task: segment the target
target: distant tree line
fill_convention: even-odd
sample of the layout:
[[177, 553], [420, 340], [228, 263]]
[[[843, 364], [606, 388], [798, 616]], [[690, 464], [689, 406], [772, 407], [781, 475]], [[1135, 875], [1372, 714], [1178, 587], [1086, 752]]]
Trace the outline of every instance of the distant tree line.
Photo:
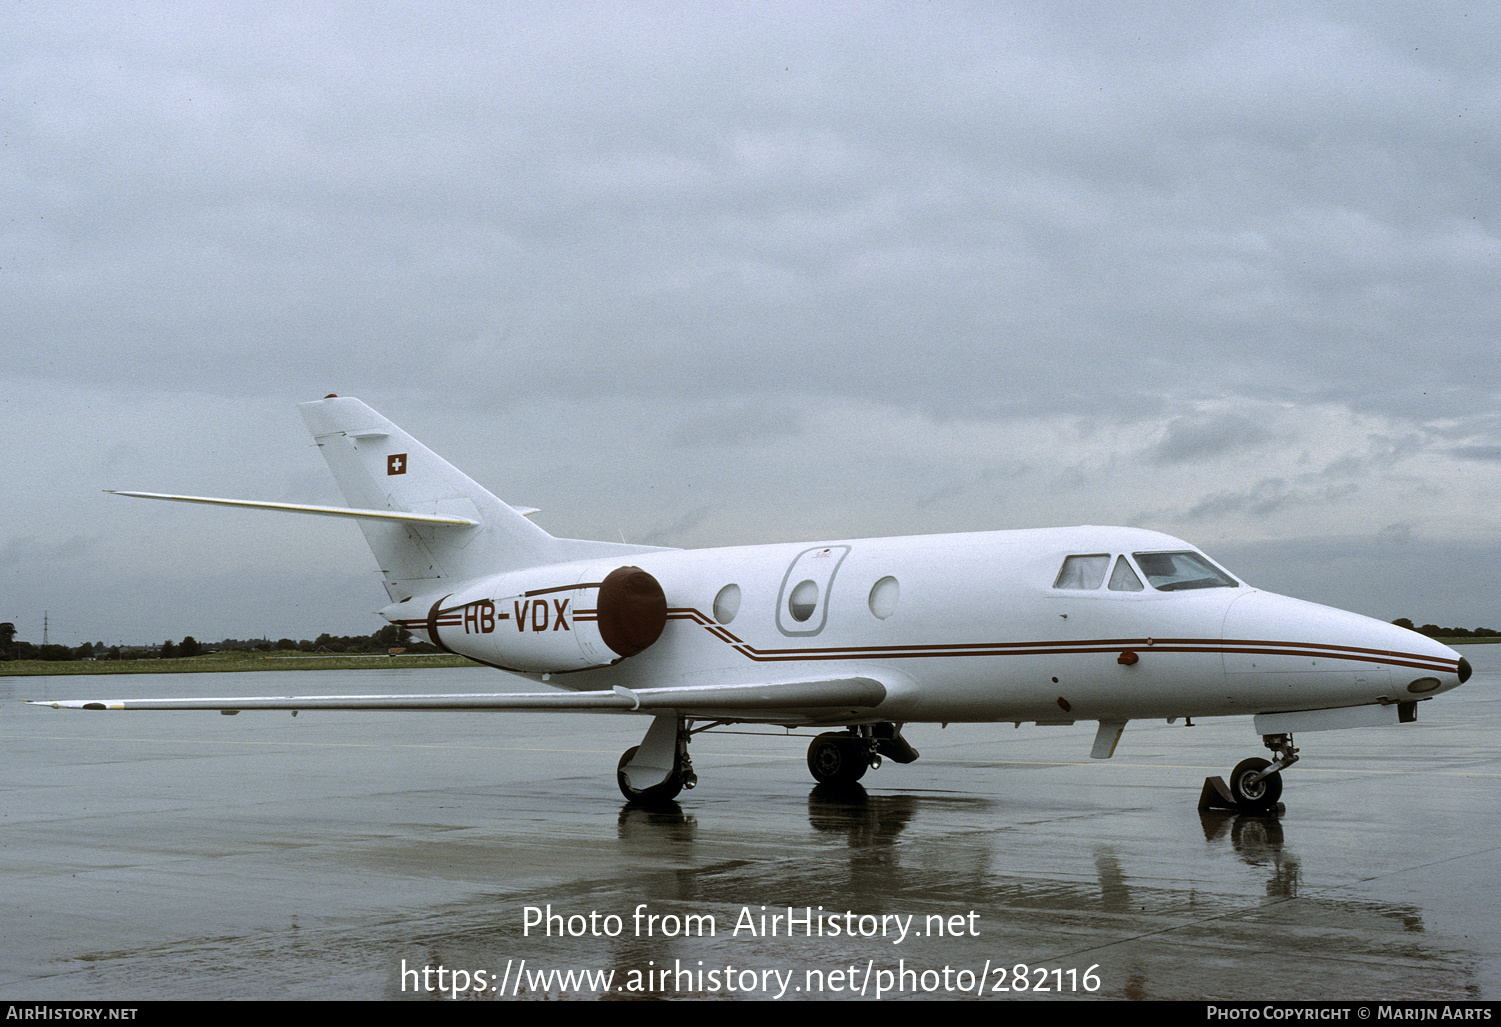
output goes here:
[[1417, 627], [1411, 619], [1403, 617], [1392, 621], [1396, 625], [1432, 637], [1494, 637], [1501, 636], [1501, 631], [1483, 627], [1472, 629], [1452, 627], [1442, 627], [1432, 624], [1425, 624]]
[[282, 651], [346, 653], [386, 652], [393, 648], [403, 648], [416, 653], [439, 651], [428, 643], [413, 639], [410, 633], [391, 624], [367, 636], [335, 636], [325, 633], [312, 640], [226, 639], [214, 644], [201, 643], [192, 636], [185, 636], [179, 643], [169, 639], [162, 643], [106, 646], [104, 642], [87, 642], [75, 647], [52, 644], [38, 645], [15, 638], [16, 628], [12, 622], [0, 622], [0, 660], [46, 660], [50, 661], [171, 659], [197, 657], [209, 652], [230, 651]]

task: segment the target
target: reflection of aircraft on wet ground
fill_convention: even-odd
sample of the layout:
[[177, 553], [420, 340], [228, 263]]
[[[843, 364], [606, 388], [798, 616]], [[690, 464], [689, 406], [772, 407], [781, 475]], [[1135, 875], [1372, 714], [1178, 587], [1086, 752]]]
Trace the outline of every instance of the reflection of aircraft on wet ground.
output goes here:
[[653, 718], [642, 742], [621, 757], [617, 782], [630, 800], [667, 799], [697, 782], [688, 754], [690, 735], [733, 722], [832, 728], [811, 741], [807, 763], [819, 782], [853, 782], [885, 758], [904, 763], [918, 758], [901, 729], [916, 722], [1099, 722], [1091, 756], [1108, 759], [1130, 719], [1250, 715], [1276, 760], [1246, 759], [1230, 775], [1234, 800], [1247, 810], [1272, 807], [1281, 792], [1280, 772], [1298, 759], [1292, 733], [1415, 720], [1416, 703], [1468, 680], [1470, 665], [1446, 646], [1388, 623], [1252, 589], [1181, 540], [1147, 530], [1093, 526], [688, 550], [554, 538], [480, 486], [360, 401], [332, 396], [300, 407], [351, 509], [139, 493], [126, 495], [356, 518], [379, 562], [390, 602], [379, 614], [443, 649], [565, 689], [548, 693], [45, 701], [43, 705], [92, 709], [471, 710], [641, 713]]

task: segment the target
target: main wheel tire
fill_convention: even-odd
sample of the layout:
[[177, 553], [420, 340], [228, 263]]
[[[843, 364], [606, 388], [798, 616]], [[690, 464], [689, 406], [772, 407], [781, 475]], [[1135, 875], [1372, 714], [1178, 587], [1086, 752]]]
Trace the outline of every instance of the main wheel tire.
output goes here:
[[646, 805], [665, 803], [674, 799], [680, 792], [683, 786], [683, 775], [677, 771], [667, 780], [657, 785], [644, 789], [636, 789], [630, 786], [624, 769], [637, 753], [639, 746], [633, 746], [622, 755], [617, 767], [617, 783], [624, 797], [631, 803]]
[[851, 736], [832, 732], [818, 735], [810, 745], [807, 757], [808, 765], [814, 779], [823, 784], [853, 784], [861, 778], [869, 767], [869, 759], [864, 742]]
[[1232, 796], [1239, 807], [1246, 811], [1265, 811], [1275, 808], [1282, 791], [1280, 772], [1271, 774], [1253, 783], [1247, 780], [1271, 765], [1269, 760], [1253, 757], [1240, 762], [1232, 771], [1230, 785]]

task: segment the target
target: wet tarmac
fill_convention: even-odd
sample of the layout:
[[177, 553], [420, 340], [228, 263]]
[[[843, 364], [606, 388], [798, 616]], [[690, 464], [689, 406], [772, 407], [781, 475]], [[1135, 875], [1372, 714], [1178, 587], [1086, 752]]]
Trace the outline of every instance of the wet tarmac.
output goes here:
[[[1501, 999], [1501, 744], [1501, 647], [1471, 646], [1472, 682], [1421, 707], [1417, 725], [1299, 735], [1304, 760], [1286, 774], [1285, 814], [1277, 820], [1197, 811], [1202, 780], [1261, 750], [1248, 718], [1173, 726], [1132, 722], [1110, 762], [1088, 760], [1093, 727], [916, 726], [906, 732], [922, 759], [872, 772], [854, 793], [826, 793], [807, 777], [805, 735], [708, 732], [691, 749], [701, 784], [664, 811], [626, 807], [613, 782], [618, 754], [640, 740], [646, 721], [614, 716], [345, 713], [89, 713], [0, 704], [0, 996], [8, 999], [429, 998], [458, 990], [466, 998], [609, 997], [907, 997], [1223, 999]], [[500, 674], [462, 670], [0, 679], [0, 698], [477, 690], [504, 688]]]

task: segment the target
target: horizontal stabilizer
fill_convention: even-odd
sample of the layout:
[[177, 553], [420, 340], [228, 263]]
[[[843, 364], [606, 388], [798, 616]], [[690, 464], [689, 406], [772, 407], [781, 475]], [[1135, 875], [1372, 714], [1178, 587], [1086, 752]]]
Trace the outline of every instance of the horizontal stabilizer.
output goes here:
[[105, 710], [335, 710], [611, 712], [646, 712], [674, 710], [686, 715], [758, 714], [776, 723], [780, 712], [798, 719], [810, 710], [841, 709], [867, 709], [878, 705], [886, 699], [887, 689], [873, 678], [857, 677], [768, 684], [671, 687], [609, 691], [403, 695], [125, 699], [22, 700], [30, 704], [58, 708]]
[[254, 508], [315, 515], [400, 521], [428, 524], [462, 526], [475, 526], [481, 522], [468, 518], [388, 510], [362, 509], [232, 499], [113, 490], [103, 490], [107, 493], [132, 497], [193, 503]]

